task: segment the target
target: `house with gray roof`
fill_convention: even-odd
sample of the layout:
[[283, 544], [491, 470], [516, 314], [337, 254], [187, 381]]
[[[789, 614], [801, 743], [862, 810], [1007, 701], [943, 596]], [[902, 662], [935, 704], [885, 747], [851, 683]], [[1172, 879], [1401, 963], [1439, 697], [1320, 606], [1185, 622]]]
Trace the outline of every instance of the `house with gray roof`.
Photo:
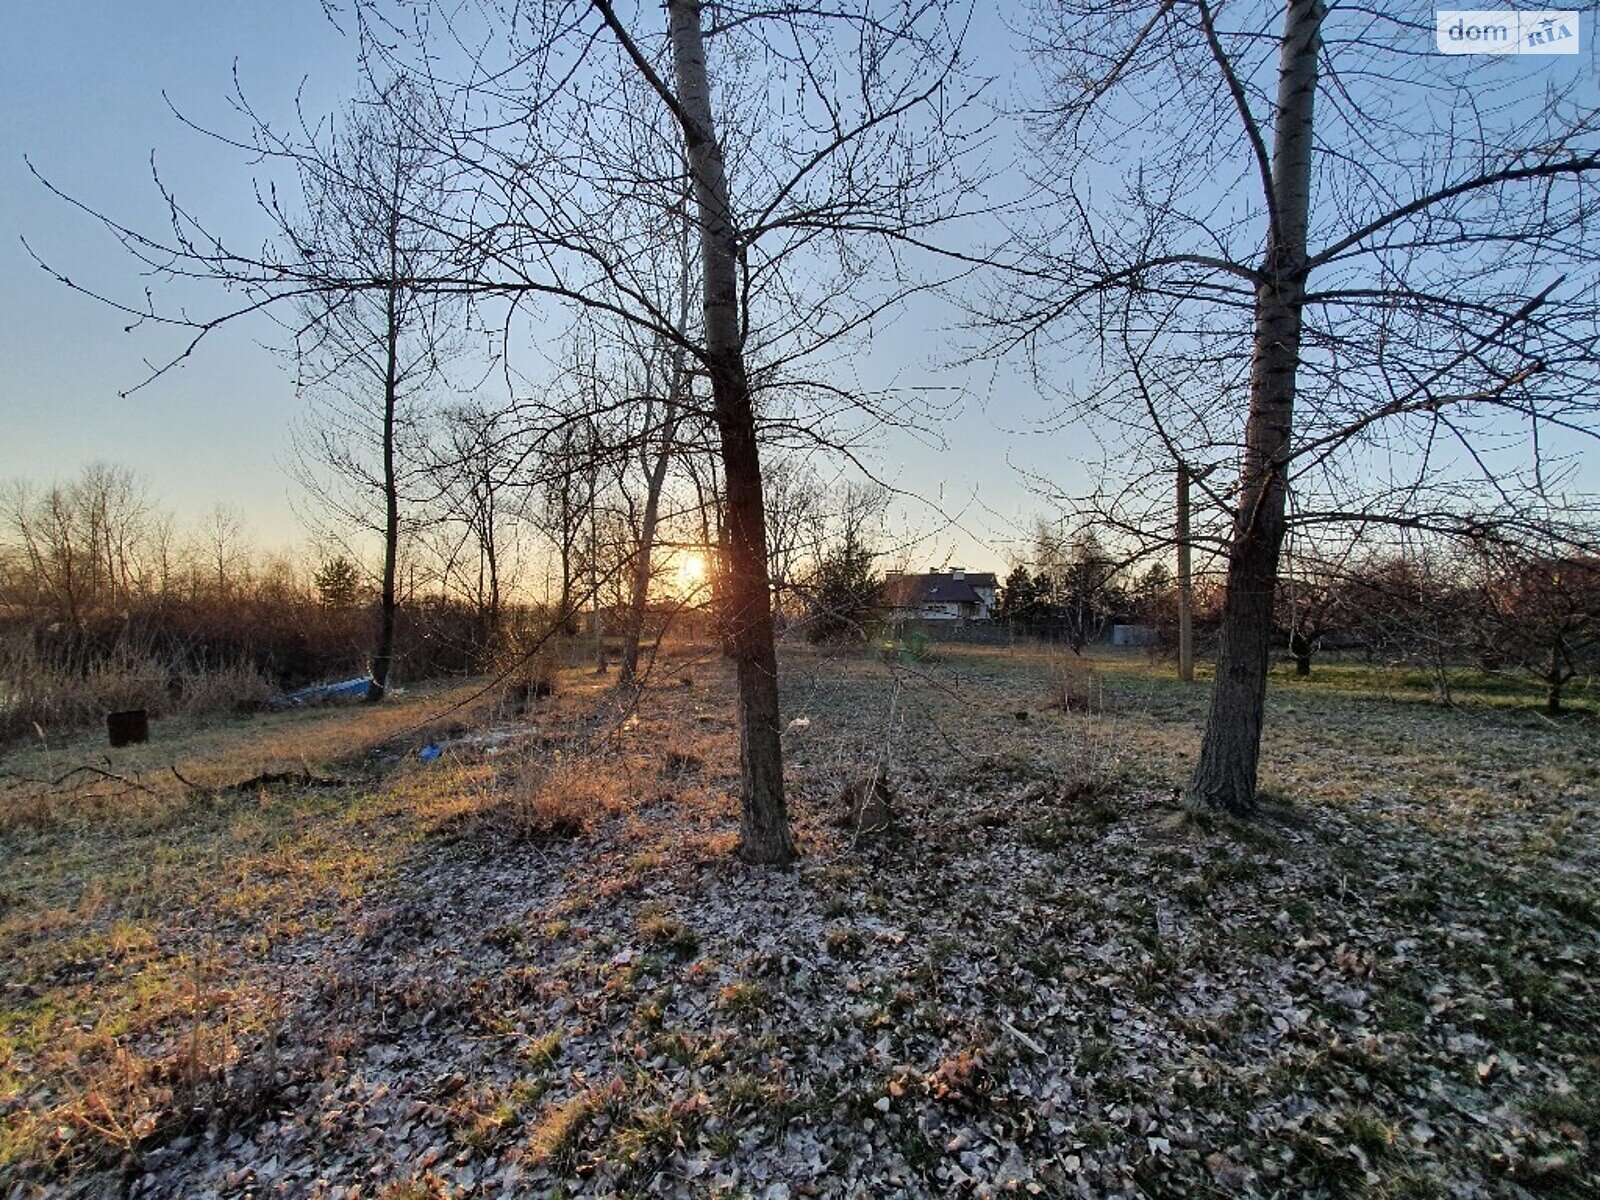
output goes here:
[[993, 619], [997, 600], [998, 582], [995, 574], [988, 572], [971, 572], [955, 569], [917, 574], [889, 571], [883, 590], [883, 606], [891, 611], [892, 619], [942, 621], [969, 620], [985, 621]]

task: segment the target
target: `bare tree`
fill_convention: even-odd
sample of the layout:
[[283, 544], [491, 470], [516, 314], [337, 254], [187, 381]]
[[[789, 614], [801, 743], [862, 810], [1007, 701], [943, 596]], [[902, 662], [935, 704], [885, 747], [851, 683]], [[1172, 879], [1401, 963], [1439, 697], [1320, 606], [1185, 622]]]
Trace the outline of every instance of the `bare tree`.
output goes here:
[[1485, 649], [1523, 669], [1545, 686], [1545, 712], [1553, 716], [1561, 714], [1564, 688], [1581, 674], [1592, 673], [1600, 663], [1600, 557], [1574, 554], [1560, 546], [1541, 548], [1487, 542], [1480, 546]]
[[18, 479], [0, 491], [0, 539], [11, 562], [9, 589], [15, 602], [28, 609], [53, 611], [56, 619], [75, 627], [108, 607], [126, 604], [156, 586], [155, 570], [164, 518], [156, 514], [145, 483], [129, 468], [100, 462], [88, 464], [73, 481], [37, 489]]
[[1048, 553], [1041, 554], [1040, 573], [1049, 582], [1045, 591], [1074, 654], [1081, 655], [1085, 647], [1102, 636], [1107, 622], [1119, 602], [1118, 566], [1093, 533], [1081, 534], [1070, 546], [1052, 545], [1042, 524], [1040, 530], [1041, 545], [1051, 547]]
[[636, 684], [651, 585], [655, 577], [655, 553], [663, 516], [662, 507], [669, 469], [681, 452], [679, 441], [689, 380], [682, 354], [674, 354], [665, 368], [664, 390], [659, 395], [651, 385], [656, 381], [647, 374], [637, 460], [645, 491], [636, 513], [630, 511], [628, 526], [633, 535], [630, 550], [632, 564], [622, 656], [619, 662], [619, 687]]
[[[783, 797], [775, 657], [764, 540], [759, 446], [775, 421], [823, 437], [840, 412], [887, 419], [874, 400], [823, 379], [820, 364], [929, 279], [897, 252], [917, 252], [943, 223], [959, 216], [975, 190], [961, 171], [976, 123], [969, 114], [976, 86], [961, 81], [963, 14], [950, 0], [874, 9], [845, 5], [720, 6], [708, 27], [698, 2], [671, 3], [664, 28], [651, 7], [582, 0], [507, 6], [359, 0], [354, 8], [370, 77], [426, 80], [428, 96], [418, 111], [452, 116], [430, 141], [455, 172], [426, 228], [451, 244], [439, 261], [410, 273], [349, 271], [291, 254], [242, 252], [211, 234], [174, 201], [171, 233], [157, 237], [100, 217], [125, 247], [164, 278], [197, 276], [231, 284], [246, 297], [242, 306], [201, 320], [131, 301], [118, 308], [193, 333], [183, 352], [229, 319], [311, 298], [471, 295], [503, 322], [504, 348], [529, 330], [522, 320], [536, 301], [603, 312], [682, 348], [712, 393], [708, 410], [724, 465], [716, 594], [740, 683], [743, 857], [778, 864], [793, 855]], [[692, 183], [702, 271], [699, 328], [685, 332], [661, 305], [648, 249], [680, 235], [683, 175], [642, 172], [630, 138], [611, 134], [640, 127], [636, 90], [618, 82], [645, 82], [655, 130], [671, 134]], [[472, 50], [456, 81], [428, 38], [442, 30]], [[713, 81], [726, 101], [720, 125], [711, 107]], [[727, 141], [728, 113], [738, 113], [741, 139]], [[819, 412], [783, 411], [804, 394]]]
[[1286, 547], [1277, 594], [1276, 628], [1284, 635], [1297, 677], [1309, 677], [1313, 659], [1327, 635], [1334, 633], [1345, 620], [1348, 583], [1360, 564], [1361, 540], [1347, 536], [1340, 542], [1333, 541], [1336, 529], [1319, 540], [1312, 537], [1310, 531]]
[[671, 516], [665, 508], [673, 464], [696, 450], [688, 438], [689, 426], [705, 426], [705, 405], [694, 396], [694, 377], [687, 345], [697, 296], [694, 225], [689, 218], [689, 182], [681, 145], [662, 146], [648, 129], [636, 132], [633, 152], [642, 170], [651, 159], [662, 176], [683, 179], [675, 238], [668, 217], [660, 244], [648, 248], [656, 258], [654, 307], [672, 322], [672, 337], [591, 311], [586, 316], [596, 342], [603, 340], [613, 348], [604, 363], [595, 355], [591, 408], [609, 427], [605, 435], [626, 549], [619, 557], [616, 579], [626, 586], [621, 600], [623, 645], [618, 667], [617, 687], [625, 689], [638, 684], [641, 652], [650, 598], [658, 567], [657, 545], [663, 526]]
[[423, 503], [434, 515], [439, 576], [446, 589], [465, 596], [475, 605], [482, 623], [485, 646], [492, 646], [499, 634], [504, 603], [518, 581], [519, 531], [528, 515], [531, 490], [524, 475], [531, 451], [516, 412], [477, 400], [441, 409], [428, 439], [427, 474], [434, 491]]
[[1033, 47], [1053, 86], [1039, 129], [1046, 146], [1039, 183], [1055, 200], [1055, 228], [1029, 230], [1003, 320], [1010, 339], [1045, 356], [1073, 341], [1096, 346], [1075, 404], [1131, 432], [1127, 490], [1106, 506], [1130, 533], [1169, 528], [1167, 486], [1172, 461], [1236, 470], [1231, 486], [1204, 486], [1204, 507], [1226, 516], [1226, 582], [1216, 683], [1190, 796], [1205, 805], [1247, 813], [1254, 805], [1280, 552], [1290, 523], [1385, 525], [1459, 533], [1539, 527], [1572, 482], [1543, 450], [1550, 435], [1595, 432], [1598, 261], [1593, 182], [1600, 167], [1592, 74], [1507, 86], [1497, 64], [1433, 54], [1430, 7], [1329, 9], [1319, 0], [1221, 7], [1209, 0], [1170, 0], [1136, 5], [1050, 0], [1040, 5]]
[[180, 348], [157, 361], [132, 391], [156, 381], [191, 356], [209, 334], [231, 323], [265, 313], [285, 328], [291, 337], [301, 386], [325, 398], [325, 421], [305, 442], [358, 495], [378, 495], [377, 518], [361, 500], [317, 488], [354, 526], [372, 528], [382, 540], [379, 626], [373, 644], [371, 699], [382, 698], [393, 657], [401, 519], [399, 430], [405, 405], [439, 371], [449, 300], [464, 290], [447, 263], [451, 159], [438, 154], [430, 136], [437, 117], [431, 94], [399, 78], [367, 77], [366, 89], [337, 122], [309, 123], [302, 113], [299, 128], [287, 134], [264, 122], [241, 92], [233, 103], [249, 124], [243, 141], [190, 124], [198, 132], [241, 151], [285, 177], [257, 184], [258, 206], [275, 232], [264, 247], [244, 249], [216, 232], [155, 180], [169, 214], [169, 228], [159, 232], [133, 228], [41, 181], [55, 193], [99, 222], [155, 278], [170, 283], [197, 280], [220, 285], [239, 299], [217, 313], [196, 315], [184, 306], [163, 307], [153, 289], [137, 302], [106, 295], [56, 273], [62, 283], [135, 318], [133, 329], [150, 324], [180, 332]]
[[251, 550], [245, 514], [236, 505], [217, 503], [211, 509], [195, 535], [194, 558], [204, 575], [207, 587], [218, 599], [226, 599], [232, 591], [246, 582], [251, 556]]
[[1349, 633], [1358, 640], [1369, 663], [1414, 664], [1427, 670], [1437, 702], [1452, 703], [1452, 673], [1473, 658], [1480, 641], [1475, 625], [1480, 610], [1473, 592], [1473, 565], [1461, 544], [1403, 529], [1399, 537], [1377, 546], [1360, 545], [1361, 556], [1349, 564], [1339, 585], [1337, 603]]
[[[784, 797], [777, 667], [767, 568], [765, 517], [754, 405], [745, 360], [739, 281], [740, 253], [723, 154], [713, 117], [700, 0], [668, 0], [668, 15], [676, 93], [661, 84], [661, 96], [671, 102], [682, 128], [698, 214], [703, 282], [704, 362], [710, 376], [714, 417], [722, 447], [726, 540], [723, 573], [726, 637], [737, 671], [742, 789], [741, 854], [753, 862], [781, 864], [795, 856]], [[623, 36], [606, 4], [597, 0], [612, 26]]]
[[[741, 759], [741, 855], [752, 862], [783, 863], [794, 854], [783, 794], [777, 679], [762, 489], [758, 392], [769, 395], [785, 367], [854, 333], [866, 317], [898, 298], [903, 288], [862, 301], [862, 262], [843, 243], [843, 233], [915, 240], [952, 211], [940, 105], [964, 100], [949, 89], [958, 45], [938, 3], [882, 21], [851, 10], [800, 6], [722, 13], [711, 34], [722, 43], [755, 43], [799, 69], [793, 77], [818, 93], [800, 98], [816, 119], [771, 125], [766, 142], [738, 163], [751, 190], [741, 195], [732, 188], [726, 147], [713, 114], [706, 31], [699, 0], [668, 3], [666, 41], [638, 36], [606, 0], [591, 3], [634, 72], [645, 80], [681, 139], [692, 185], [702, 271], [701, 328], [687, 348], [710, 381], [711, 413], [722, 460], [721, 537], [716, 586], [723, 637], [738, 676]], [[616, 232], [627, 227], [608, 200], [610, 241], [599, 246], [572, 221], [561, 228], [563, 252], [578, 244], [590, 263], [603, 263], [609, 306], [622, 318], [646, 325], [671, 340], [686, 341], [630, 277]], [[839, 77], [825, 62], [839, 53], [842, 33], [851, 39], [860, 94], [849, 98], [821, 93], [820, 79]], [[793, 265], [804, 258], [812, 276], [829, 238], [844, 268], [827, 291], [807, 295], [798, 289]], [[521, 231], [540, 247], [552, 244], [551, 205]], [[582, 26], [577, 7], [559, 6], [541, 29]], [[527, 286], [573, 294], [575, 275], [530, 279]], [[524, 245], [494, 261], [523, 272], [531, 260]], [[926, 136], [919, 153], [910, 153], [906, 133], [919, 120]], [[786, 43], [761, 39], [763, 25], [780, 29]], [[623, 171], [631, 194], [639, 189], [637, 172]], [[752, 362], [760, 361], [765, 378], [757, 385]], [[528, 187], [519, 167], [512, 186]], [[641, 215], [638, 228], [649, 229], [656, 221]], [[752, 107], [769, 102], [753, 90]]]
[[805, 577], [817, 569], [825, 553], [826, 531], [826, 484], [806, 457], [781, 455], [769, 457], [764, 474], [765, 506], [767, 511], [769, 574], [772, 583], [775, 622], [781, 630], [796, 614], [794, 601], [798, 598]]
[[536, 440], [532, 470], [540, 493], [531, 507], [533, 524], [549, 545], [557, 575], [552, 605], [563, 627], [570, 629], [589, 564], [589, 518], [598, 500], [599, 448], [592, 423], [582, 419], [563, 419], [555, 430]]
[[[398, 608], [397, 575], [402, 529], [402, 478], [421, 464], [408, 463], [400, 441], [407, 412], [438, 377], [449, 351], [451, 307], [422, 281], [438, 273], [448, 250], [436, 227], [446, 208], [448, 169], [419, 124], [427, 110], [425, 94], [403, 80], [394, 80], [348, 107], [342, 125], [326, 137], [295, 146], [277, 143], [296, 165], [306, 212], [301, 219], [274, 204], [279, 226], [303, 272], [324, 280], [364, 280], [363, 286], [325, 288], [297, 297], [296, 350], [302, 386], [324, 397], [323, 421], [311, 445], [357, 495], [353, 516], [376, 527], [382, 547], [377, 628], [371, 653], [369, 700], [382, 700], [394, 658]], [[365, 501], [375, 495], [380, 515], [372, 521]]]

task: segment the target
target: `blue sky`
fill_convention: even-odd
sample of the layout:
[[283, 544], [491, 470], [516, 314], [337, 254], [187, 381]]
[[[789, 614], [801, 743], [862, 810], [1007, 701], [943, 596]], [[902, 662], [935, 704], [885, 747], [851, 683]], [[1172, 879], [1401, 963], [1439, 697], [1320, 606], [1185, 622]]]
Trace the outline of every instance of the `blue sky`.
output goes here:
[[332, 104], [354, 60], [314, 3], [262, 4], [233, 0], [204, 4], [159, 0], [112, 4], [67, 0], [59, 3], [9, 6], [4, 73], [0, 75], [0, 175], [0, 250], [0, 421], [6, 431], [0, 474], [42, 480], [72, 475], [81, 463], [100, 457], [142, 471], [167, 505], [187, 517], [222, 501], [247, 509], [261, 539], [271, 545], [295, 537], [277, 464], [294, 404], [291, 382], [276, 359], [253, 342], [271, 329], [227, 330], [181, 372], [128, 399], [117, 395], [143, 378], [142, 360], [174, 345], [171, 337], [124, 331], [127, 320], [51, 280], [29, 257], [20, 238], [81, 282], [137, 296], [142, 283], [104, 232], [50, 195], [28, 174], [24, 156], [62, 188], [135, 223], [160, 221], [162, 214], [150, 171], [151, 153], [180, 196], [227, 226], [251, 230], [248, 164], [181, 126], [162, 97], [197, 117], [226, 124], [235, 59], [245, 88], [272, 113], [286, 112], [304, 78], [310, 98]]
[[[300, 411], [275, 327], [262, 321], [213, 334], [182, 368], [129, 397], [117, 395], [145, 377], [145, 363], [178, 345], [171, 332], [145, 327], [127, 333], [127, 319], [53, 281], [29, 256], [20, 239], [77, 282], [123, 297], [139, 295], [143, 284], [118, 246], [92, 221], [49, 194], [28, 172], [24, 157], [57, 186], [136, 227], [159, 228], [164, 214], [150, 172], [152, 154], [173, 193], [218, 229], [245, 242], [266, 232], [253, 210], [251, 167], [245, 156], [182, 126], [167, 103], [208, 127], [242, 133], [247, 124], [229, 107], [235, 69], [245, 93], [269, 120], [290, 118], [297, 93], [310, 114], [333, 111], [355, 83], [354, 47], [328, 23], [317, 0], [113, 3], [67, 0], [9, 7], [4, 71], [0, 79], [0, 207], [0, 427], [0, 479], [22, 476], [38, 483], [71, 476], [85, 462], [102, 459], [133, 467], [148, 479], [161, 503], [191, 521], [219, 502], [243, 508], [259, 544], [279, 546], [300, 538], [285, 472], [291, 423]], [[1040, 505], [1011, 461], [1043, 469], [1060, 453], [1030, 460], [1029, 447], [1004, 432], [1027, 424], [1040, 405], [1024, 382], [990, 368], [953, 376], [938, 364], [948, 312], [928, 303], [904, 314], [872, 345], [868, 375], [907, 386], [966, 385], [976, 390], [957, 416], [919, 439], [897, 434], [880, 439], [876, 467], [895, 485], [930, 497], [962, 523], [948, 528], [932, 509], [911, 505], [900, 522], [921, 532], [914, 565], [946, 559], [975, 568], [1000, 567], [1010, 539]], [[196, 312], [213, 311], [223, 297], [199, 287], [185, 299]], [[1008, 40], [995, 23], [982, 31], [982, 48], [991, 54]]]
[[[48, 193], [28, 172], [23, 156], [64, 190], [138, 227], [160, 229], [164, 214], [149, 172], [152, 152], [173, 192], [214, 227], [241, 243], [266, 235], [252, 196], [252, 168], [244, 155], [182, 126], [167, 101], [200, 123], [241, 134], [249, 127], [230, 107], [235, 72], [250, 102], [272, 123], [292, 119], [297, 94], [308, 114], [331, 113], [352, 90], [356, 77], [354, 47], [326, 20], [319, 0], [121, 0], [9, 5], [0, 88], [0, 302], [0, 478], [63, 479], [96, 458], [132, 467], [147, 477], [160, 503], [192, 522], [219, 501], [243, 509], [258, 543], [271, 548], [300, 538], [286, 473], [292, 423], [300, 414], [279, 330], [266, 321], [223, 329], [179, 369], [127, 399], [117, 395], [146, 376], [146, 359], [159, 359], [179, 345], [169, 330], [125, 330], [127, 319], [51, 280], [29, 257], [20, 238], [79, 282], [122, 297], [137, 296], [143, 283], [122, 251], [95, 223]], [[1052, 407], [1013, 364], [948, 369], [958, 343], [949, 308], [923, 300], [899, 314], [851, 364], [862, 383], [965, 390], [960, 411], [919, 438], [892, 431], [879, 436], [872, 464], [884, 479], [937, 505], [902, 504], [897, 527], [917, 534], [908, 564], [1000, 568], [1047, 503], [1033, 490], [1046, 478], [1058, 494], [1081, 492], [1105, 450], [1083, 424], [1041, 428]], [[981, 69], [1001, 75], [1001, 100], [1029, 86], [1029, 70], [996, 12], [1021, 12], [1018, 5], [982, 5], [973, 43]], [[1504, 61], [1483, 68], [1510, 80], [1528, 79], [1526, 100], [1549, 72], [1592, 70], [1593, 55], [1582, 60]], [[226, 297], [198, 288], [183, 298], [194, 313], [214, 313]], [[1585, 14], [1584, 36], [1593, 37], [1592, 4]], [[1417, 39], [1432, 44], [1424, 14]]]

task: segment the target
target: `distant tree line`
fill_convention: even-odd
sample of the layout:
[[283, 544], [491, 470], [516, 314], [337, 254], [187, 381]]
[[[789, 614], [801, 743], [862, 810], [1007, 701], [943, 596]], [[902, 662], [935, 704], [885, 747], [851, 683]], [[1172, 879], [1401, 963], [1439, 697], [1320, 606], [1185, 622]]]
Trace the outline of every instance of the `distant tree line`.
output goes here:
[[1092, 532], [1068, 539], [1041, 521], [1036, 523], [1030, 555], [1013, 566], [1000, 587], [995, 616], [1017, 630], [1065, 643], [1076, 653], [1106, 635], [1112, 621], [1163, 627], [1167, 622], [1166, 606], [1172, 584], [1171, 573], [1159, 561], [1138, 569], [1118, 561]]
[[[242, 512], [221, 504], [187, 529], [161, 509], [137, 475], [123, 467], [94, 463], [69, 482], [37, 487], [15, 480], [0, 487], [0, 736], [54, 731], [98, 718], [109, 707], [148, 707], [158, 712], [247, 708], [295, 686], [366, 671], [378, 607], [373, 573], [339, 549], [264, 552], [256, 547]], [[421, 543], [407, 557], [396, 629], [405, 677], [414, 680], [479, 670], [493, 661], [498, 643], [481, 607], [449, 585], [441, 565]]]
[[1358, 656], [1365, 662], [1408, 665], [1427, 670], [1439, 700], [1451, 700], [1453, 673], [1465, 668], [1520, 675], [1541, 685], [1548, 714], [1560, 713], [1569, 686], [1600, 673], [1600, 558], [1555, 545], [1512, 545], [1499, 541], [1462, 542], [1412, 539], [1407, 543], [1336, 560], [1310, 559], [1278, 583], [1274, 630], [1299, 676], [1310, 676], [1316, 655], [1335, 651]]
[[[339, 505], [324, 507], [317, 535], [297, 550], [261, 551], [242, 510], [221, 504], [186, 526], [162, 508], [144, 480], [126, 467], [95, 462], [69, 481], [40, 485], [15, 479], [0, 485], [0, 693], [10, 706], [4, 729], [27, 733], [37, 715], [66, 725], [96, 718], [104, 707], [141, 699], [166, 706], [187, 680], [229, 671], [241, 706], [295, 686], [367, 672], [385, 623], [384, 576], [389, 572], [381, 529], [360, 519], [359, 487], [338, 492], [352, 516], [345, 523], [327, 518]], [[710, 610], [717, 586], [719, 519], [703, 451], [677, 440], [664, 464], [661, 441], [578, 425], [542, 445], [536, 426], [520, 431], [482, 410], [457, 408], [426, 422], [409, 415], [402, 427], [409, 456], [435, 469], [411, 471], [402, 498], [388, 644], [397, 679], [408, 682], [506, 667], [518, 650], [552, 631], [567, 638], [569, 655], [592, 651], [595, 619], [624, 676], [647, 669], [652, 644], [680, 615]], [[888, 501], [883, 488], [841, 481], [827, 462], [792, 454], [775, 458], [769, 476], [774, 608], [788, 624], [821, 638], [877, 597], [872, 542]], [[26, 711], [18, 677], [53, 673], [55, 693], [76, 689], [81, 700]], [[95, 698], [72, 680], [123, 678]], [[649, 413], [627, 417], [648, 432]], [[654, 554], [642, 549], [647, 520]], [[856, 574], [841, 584], [840, 563]]]
[[[1570, 686], [1600, 674], [1600, 556], [1576, 553], [1558, 544], [1513, 546], [1497, 539], [1469, 540], [1413, 537], [1383, 544], [1348, 543], [1339, 549], [1289, 555], [1276, 585], [1272, 635], [1279, 654], [1299, 676], [1310, 676], [1317, 657], [1337, 653], [1369, 664], [1413, 667], [1427, 672], [1439, 700], [1452, 699], [1452, 679], [1465, 670], [1513, 675], [1536, 682], [1544, 691], [1546, 711], [1559, 714]], [[1091, 533], [1066, 541], [1041, 524], [1027, 561], [1017, 563], [1004, 579], [995, 616], [1023, 633], [1069, 644], [1075, 652], [1107, 635], [1112, 621], [1148, 626], [1156, 632], [1158, 648], [1171, 652], [1178, 636], [1176, 581], [1164, 563], [1120, 563]], [[1196, 588], [1197, 628], [1214, 650], [1221, 617], [1222, 589], [1216, 577], [1206, 577]]]

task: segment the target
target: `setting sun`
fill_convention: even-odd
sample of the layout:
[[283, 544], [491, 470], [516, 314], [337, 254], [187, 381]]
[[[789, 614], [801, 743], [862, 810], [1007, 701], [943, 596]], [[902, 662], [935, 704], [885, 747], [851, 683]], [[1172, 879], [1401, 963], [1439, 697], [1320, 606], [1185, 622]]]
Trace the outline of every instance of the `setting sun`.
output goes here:
[[684, 557], [678, 569], [678, 581], [681, 587], [688, 589], [697, 588], [706, 581], [708, 574], [708, 567], [706, 558], [703, 553], [691, 552]]

